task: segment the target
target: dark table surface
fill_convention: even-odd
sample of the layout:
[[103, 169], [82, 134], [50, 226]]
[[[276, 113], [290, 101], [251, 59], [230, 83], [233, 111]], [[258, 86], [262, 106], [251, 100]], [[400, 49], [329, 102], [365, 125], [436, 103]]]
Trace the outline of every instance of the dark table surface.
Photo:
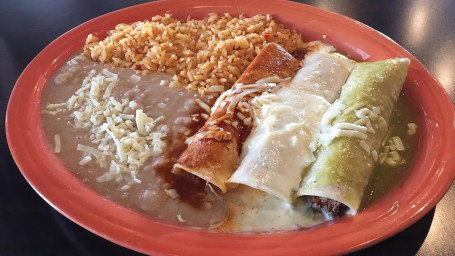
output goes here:
[[[140, 255], [110, 242], [93, 234], [64, 217], [44, 201], [28, 184], [19, 171], [10, 154], [5, 137], [5, 112], [10, 93], [17, 78], [26, 66], [47, 44], [66, 31], [90, 19], [117, 9], [147, 1], [129, 0], [92, 1], [87, 0], [2, 0], [0, 6], [0, 162], [0, 255]], [[453, 102], [455, 99], [455, 0], [435, 0], [367, 1], [360, 0], [316, 1], [301, 2], [348, 16], [366, 24], [390, 37], [419, 59], [430, 71], [447, 91]], [[454, 184], [445, 196], [424, 218], [400, 233], [374, 246], [352, 254], [353, 255], [455, 255], [455, 222], [453, 217], [455, 197], [455, 186]]]

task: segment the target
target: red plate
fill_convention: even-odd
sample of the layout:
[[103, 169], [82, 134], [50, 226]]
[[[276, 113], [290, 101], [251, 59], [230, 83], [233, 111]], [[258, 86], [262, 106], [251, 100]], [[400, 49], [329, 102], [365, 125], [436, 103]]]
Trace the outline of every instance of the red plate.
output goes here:
[[[340, 15], [305, 5], [284, 1], [269, 0], [251, 1], [239, 1], [225, 0], [219, 1], [197, 0], [176, 2], [170, 1], [148, 3], [116, 11], [91, 20], [69, 31], [47, 46], [27, 67], [17, 81], [12, 93], [7, 110], [6, 131], [10, 150], [20, 170], [31, 185], [46, 201], [64, 215], [85, 228], [111, 241], [140, 252], [151, 254], [228, 255], [312, 254], [318, 255], [345, 253], [363, 248], [387, 238], [409, 226], [427, 213], [440, 200], [451, 184], [455, 175], [455, 158], [450, 156], [455, 149], [454, 106], [442, 88], [419, 61], [405, 50], [385, 36], [358, 22]], [[193, 17], [202, 17], [210, 12], [253, 15], [260, 13], [269, 13], [282, 23], [301, 32], [305, 40], [320, 40], [332, 44], [342, 52], [357, 60], [373, 61], [390, 57], [408, 57], [411, 62], [404, 90], [406, 97], [414, 113], [420, 136], [420, 145], [411, 170], [404, 182], [390, 192], [381, 200], [353, 217], [327, 223], [311, 229], [264, 235], [250, 235], [215, 233], [202, 230], [194, 230], [166, 224], [118, 205], [101, 197], [74, 177], [58, 160], [47, 144], [40, 125], [39, 102], [43, 86], [57, 66], [74, 52], [81, 49], [88, 34], [95, 33], [102, 36], [117, 24], [143, 20], [167, 11], [182, 19], [189, 14]]]

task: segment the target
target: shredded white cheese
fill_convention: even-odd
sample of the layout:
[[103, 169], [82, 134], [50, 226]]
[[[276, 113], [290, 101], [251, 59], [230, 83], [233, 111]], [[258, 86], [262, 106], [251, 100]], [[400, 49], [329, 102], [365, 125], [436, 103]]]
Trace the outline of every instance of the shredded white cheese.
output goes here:
[[323, 116], [321, 120], [321, 127], [323, 130], [329, 126], [335, 118], [341, 114], [341, 110], [342, 112], [345, 108], [345, 106], [340, 100], [336, 100], [329, 109]]
[[161, 86], [165, 86], [165, 85], [169, 84], [169, 81], [165, 80], [161, 80], [159, 85]]
[[[330, 144], [336, 137], [342, 137], [357, 138], [360, 146], [368, 155], [372, 157], [375, 162], [379, 161], [382, 163], [387, 160], [387, 153], [382, 153], [378, 155], [378, 151], [372, 150], [368, 142], [368, 132], [373, 134], [377, 131], [372, 127], [372, 121], [378, 122], [380, 126], [386, 125], [385, 121], [381, 115], [380, 117], [381, 107], [375, 107], [369, 108], [365, 107], [360, 104], [357, 104], [347, 109], [338, 99], [324, 115], [321, 122], [321, 133], [319, 137], [319, 144], [326, 146]], [[359, 119], [351, 123], [343, 122], [332, 124], [336, 117], [342, 113], [340, 112], [350, 112], [354, 110], [355, 116]], [[395, 138], [396, 143], [387, 146], [387, 150], [399, 148], [404, 151], [404, 147], [399, 138]]]
[[241, 112], [237, 112], [236, 115], [240, 120], [244, 120], [246, 118]]
[[360, 109], [355, 111], [355, 115], [359, 118], [367, 117], [371, 112], [372, 111], [367, 108], [362, 108]]
[[46, 106], [46, 109], [50, 109], [48, 110], [55, 109], [65, 107], [66, 107], [66, 103], [59, 103], [55, 104], [50, 104]]
[[252, 117], [250, 117], [243, 119], [244, 126], [245, 125], [247, 126], [250, 125], [252, 121]]
[[79, 144], [77, 146], [77, 150], [85, 152], [89, 154], [91, 154], [97, 158], [100, 158], [101, 155], [99, 151], [96, 149], [92, 147]]
[[408, 127], [407, 134], [411, 136], [415, 134], [417, 129], [417, 125], [414, 123], [408, 123], [407, 125]]
[[385, 141], [386, 146], [384, 148], [384, 152], [383, 152], [379, 154], [379, 161], [381, 164], [385, 163], [392, 166], [397, 166], [401, 164], [403, 164], [403, 160], [400, 154], [399, 155], [399, 151], [404, 151], [405, 147], [400, 137], [396, 136], [392, 136], [394, 137], [387, 137]]
[[[276, 77], [269, 77], [259, 80], [253, 84], [249, 84], [245, 85], [241, 83], [236, 84], [230, 89], [221, 94], [211, 109], [212, 114], [219, 106], [223, 107], [227, 104], [229, 104], [226, 111], [227, 114], [234, 114], [234, 110], [238, 104], [241, 104], [242, 99], [246, 96], [252, 94], [265, 91], [272, 88], [276, 87], [278, 82], [279, 83], [289, 80]], [[253, 110], [251, 110], [245, 101], [243, 106], [251, 111], [249, 116], [251, 116]]]
[[357, 138], [361, 140], [365, 140], [367, 139], [367, 135], [364, 133], [360, 132], [356, 130], [337, 130], [336, 135], [336, 137], [346, 137]]
[[84, 165], [85, 165], [91, 161], [92, 159], [90, 155], [86, 155], [86, 156], [82, 158], [79, 162], [79, 165], [83, 166]]
[[136, 171], [131, 171], [130, 173], [133, 181], [137, 183], [141, 183], [141, 179], [140, 181], [136, 176]]
[[367, 128], [363, 126], [352, 123], [348, 123], [342, 122], [344, 123], [337, 123], [333, 125], [333, 128], [343, 130], [352, 130], [357, 131], [361, 133], [365, 133], [367, 132]]
[[201, 113], [200, 116], [206, 120], [209, 118], [209, 115], [205, 113]]
[[209, 106], [204, 102], [200, 99], [196, 98], [198, 99], [195, 99], [195, 102], [204, 110], [208, 113], [211, 113], [211, 110]]
[[193, 136], [192, 136], [190, 137], [189, 137], [185, 140], [185, 144], [189, 145], [193, 140]]
[[179, 196], [178, 192], [174, 189], [166, 189], [164, 190], [166, 194], [166, 195], [170, 197], [171, 199], [175, 199], [179, 197]]
[[405, 149], [403, 144], [400, 138], [401, 137], [395, 136], [393, 137], [392, 138], [392, 139], [395, 145], [397, 150], [400, 151], [404, 151]]
[[130, 78], [130, 80], [136, 83], [140, 81], [141, 79], [141, 77], [137, 75], [133, 74]]
[[139, 133], [139, 134], [144, 135], [145, 133], [145, 126], [147, 122], [148, 121], [149, 121], [147, 116], [143, 111], [142, 109], [138, 109], [137, 111], [136, 109], [136, 115], [135, 117], [136, 121], [137, 129]]
[[360, 142], [359, 143], [362, 148], [366, 151], [369, 156], [371, 152], [370, 151], [370, 147], [366, 141], [364, 140], [360, 140]]
[[[76, 149], [84, 154], [79, 164], [83, 166], [95, 158], [100, 167], [109, 166], [109, 171], [97, 178], [97, 182], [105, 182], [113, 179], [119, 181], [128, 176], [133, 184], [142, 182], [136, 176], [139, 169], [149, 157], [160, 154], [167, 144], [162, 140], [166, 135], [166, 130], [157, 130], [156, 123], [163, 117], [153, 118], [147, 116], [134, 100], [130, 101], [126, 99], [117, 100], [112, 95], [112, 91], [119, 82], [118, 75], [105, 69], [98, 73], [93, 69], [83, 81], [81, 87], [70, 97], [66, 103], [48, 104], [47, 109], [54, 111], [70, 111], [74, 118], [70, 123], [74, 128], [88, 129], [91, 146], [79, 144]], [[135, 116], [124, 112], [128, 107], [136, 111]], [[133, 75], [130, 79], [139, 81], [141, 76]], [[130, 187], [122, 187], [121, 190], [125, 190]], [[130, 174], [125, 177], [121, 174]], [[57, 137], [56, 144], [57, 150]]]
[[378, 154], [376, 150], [372, 150], [371, 153], [371, 154], [375, 163], [376, 162], [378, 161]]
[[126, 184], [128, 185], [123, 185], [120, 189], [120, 190], [125, 191], [129, 189], [130, 187], [130, 185]]
[[59, 134], [55, 134], [54, 136], [54, 140], [55, 144], [54, 151], [56, 153], [60, 153], [61, 149], [61, 139]]
[[214, 85], [208, 88], [210, 89], [206, 90], [209, 92], [223, 92], [224, 90], [224, 86], [220, 85]]
[[183, 223], [187, 221], [186, 220], [185, 221], [179, 213], [177, 216], [177, 217], [179, 221], [179, 222]]
[[105, 91], [103, 97], [104, 99], [109, 98], [112, 92], [112, 91], [117, 84], [118, 82], [118, 80], [113, 80], [115, 81], [110, 82]]

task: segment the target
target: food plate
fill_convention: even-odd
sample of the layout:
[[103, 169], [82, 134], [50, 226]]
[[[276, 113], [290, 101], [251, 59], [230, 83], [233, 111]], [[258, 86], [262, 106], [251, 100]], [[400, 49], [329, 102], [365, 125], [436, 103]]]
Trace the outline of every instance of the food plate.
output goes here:
[[[51, 205], [64, 215], [85, 228], [113, 242], [140, 252], [151, 254], [221, 255], [244, 254], [253, 255], [276, 254], [311, 254], [318, 255], [346, 253], [372, 245], [404, 229], [426, 214], [439, 201], [450, 186], [455, 176], [455, 160], [451, 155], [455, 148], [454, 107], [442, 88], [419, 61], [405, 50], [385, 36], [358, 22], [340, 15], [309, 6], [285, 1], [262, 0], [258, 1], [217, 1], [198, 0], [177, 2], [170, 1], [156, 2], [135, 6], [110, 13], [91, 20], [73, 29], [52, 42], [29, 64], [17, 81], [12, 93], [7, 111], [6, 130], [9, 147], [18, 167], [32, 187]], [[301, 32], [305, 41], [320, 40], [333, 45], [341, 52], [356, 60], [371, 61], [394, 57], [408, 57], [411, 61], [403, 93], [419, 128], [419, 147], [407, 178], [383, 198], [354, 217], [337, 219], [310, 229], [271, 234], [240, 234], [218, 233], [169, 225], [118, 205], [100, 196], [82, 183], [66, 169], [52, 152], [40, 127], [39, 102], [44, 84], [59, 64], [83, 46], [86, 37], [90, 32], [102, 36], [119, 23], [128, 23], [149, 18], [166, 12], [172, 13], [176, 18], [186, 18], [187, 14], [195, 18], [203, 17], [210, 12], [253, 15], [260, 13], [270, 13], [280, 22]]]

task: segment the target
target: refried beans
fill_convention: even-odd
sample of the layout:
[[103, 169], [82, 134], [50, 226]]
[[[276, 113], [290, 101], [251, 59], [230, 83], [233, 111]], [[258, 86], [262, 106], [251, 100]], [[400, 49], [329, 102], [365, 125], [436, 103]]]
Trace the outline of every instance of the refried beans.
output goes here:
[[[209, 227], [223, 220], [225, 213], [223, 200], [214, 195], [203, 180], [190, 175], [172, 173], [171, 168], [186, 147], [185, 141], [195, 133], [203, 124], [208, 114], [194, 99], [199, 99], [209, 105], [213, 104], [217, 95], [201, 96], [183, 89], [170, 88], [166, 85], [173, 76], [159, 73], [142, 76], [136, 75], [134, 70], [125, 68], [107, 68], [78, 54], [59, 67], [44, 88], [41, 102], [42, 116], [42, 126], [50, 145], [54, 144], [56, 134], [60, 139], [60, 150], [57, 154], [64, 165], [86, 184], [100, 194], [108, 199], [167, 222], [184, 224], [190, 226]], [[75, 116], [74, 109], [69, 109], [63, 106], [56, 110], [47, 108], [51, 104], [65, 103], [80, 88], [84, 80], [90, 73], [96, 74], [104, 72], [117, 75], [118, 81], [110, 94], [118, 103], [127, 100], [136, 104], [130, 104], [123, 109], [123, 115], [131, 117], [139, 108], [149, 117], [154, 119], [155, 123], [151, 132], [161, 132], [166, 135], [160, 139], [165, 145], [160, 152], [150, 157], [138, 168], [133, 178], [127, 173], [119, 173], [118, 177], [110, 179], [99, 178], [109, 172], [109, 163], [102, 166], [94, 159], [87, 161], [82, 161], [87, 154], [77, 150], [79, 144], [95, 148], [99, 145], [93, 142], [95, 125], [89, 128], [75, 127]]]

